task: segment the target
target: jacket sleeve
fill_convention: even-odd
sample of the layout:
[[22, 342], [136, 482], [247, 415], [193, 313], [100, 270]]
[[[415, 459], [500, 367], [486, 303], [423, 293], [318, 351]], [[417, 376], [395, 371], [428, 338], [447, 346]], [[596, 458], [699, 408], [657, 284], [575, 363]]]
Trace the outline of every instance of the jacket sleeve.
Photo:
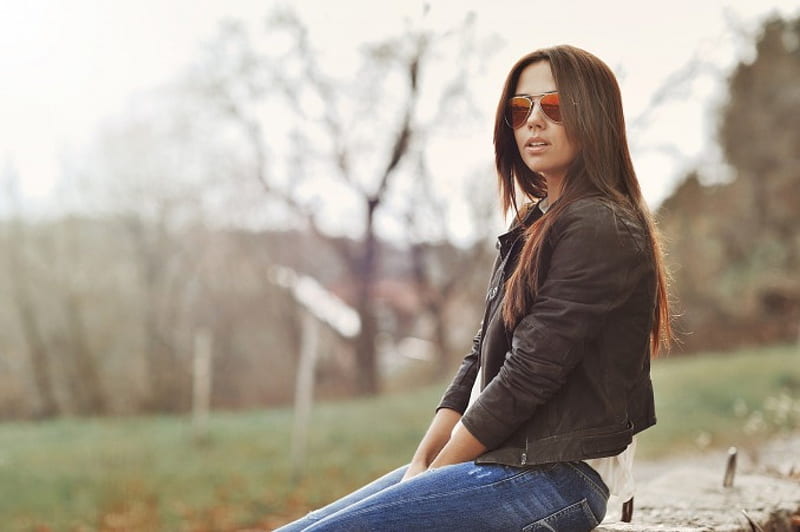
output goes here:
[[467, 407], [471, 391], [478, 371], [480, 359], [479, 353], [483, 326], [482, 321], [477, 332], [473, 339], [472, 349], [464, 358], [455, 376], [446, 390], [436, 409], [447, 408], [458, 411], [459, 413], [463, 414]]
[[[442, 408], [448, 408], [463, 414], [467, 408], [472, 388], [474, 384], [480, 365], [480, 357], [481, 341], [484, 322], [482, 320], [473, 339], [472, 346], [470, 351], [463, 360], [456, 374], [449, 385], [435, 410], [436, 411]], [[500, 259], [499, 253], [493, 264], [491, 277], [493, 278], [496, 273]], [[490, 278], [489, 286], [491, 287], [492, 283]]]
[[584, 345], [600, 331], [609, 312], [627, 299], [636, 283], [634, 271], [642, 261], [639, 248], [609, 206], [595, 202], [574, 205], [567, 209], [553, 227], [548, 245], [552, 245], [549, 265], [529, 313], [514, 328], [509, 352], [498, 374], [484, 389], [462, 418], [462, 422], [475, 437], [490, 449], [498, 447], [562, 387], [570, 372], [585, 356]]

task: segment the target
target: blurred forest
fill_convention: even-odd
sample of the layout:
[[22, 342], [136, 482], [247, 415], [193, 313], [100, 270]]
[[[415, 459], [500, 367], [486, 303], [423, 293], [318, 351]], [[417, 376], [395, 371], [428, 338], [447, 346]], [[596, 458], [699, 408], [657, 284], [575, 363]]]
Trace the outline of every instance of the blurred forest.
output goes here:
[[704, 176], [691, 172], [658, 210], [661, 229], [666, 238], [678, 309], [681, 349], [688, 352], [703, 349], [729, 349], [738, 346], [800, 341], [800, 175], [800, 43], [800, 19], [789, 20], [773, 19], [766, 22], [757, 44], [754, 61], [740, 63], [729, 78], [728, 98], [719, 115], [718, 138], [734, 177], [729, 183], [704, 185]]
[[[470, 343], [478, 318], [498, 226], [492, 169], [479, 168], [462, 180], [476, 237], [470, 245], [457, 244], [447, 229], [448, 191], [437, 189], [427, 163], [430, 139], [471, 114], [470, 94], [459, 81], [476, 75], [493, 44], [476, 42], [469, 16], [443, 35], [412, 27], [364, 49], [357, 79], [341, 80], [321, 69], [302, 22], [287, 10], [268, 18], [269, 47], [261, 46], [235, 23], [226, 24], [185, 81], [142, 102], [126, 118], [110, 123], [85, 161], [64, 168], [73, 187], [64, 192], [65, 204], [77, 198], [83, 209], [47, 218], [26, 217], [16, 189], [22, 177], [9, 165], [0, 174], [8, 198], [17, 202], [16, 214], [0, 221], [0, 354], [0, 417], [15, 418], [187, 411], [191, 405], [194, 356], [204, 337], [212, 339], [212, 408], [257, 408], [288, 403], [293, 396], [305, 305], [278, 272], [294, 271], [292, 279], [312, 278], [354, 310], [360, 327], [349, 332], [327, 319], [321, 333], [316, 393], [323, 397], [376, 394], [395, 380], [432, 381], [449, 373]], [[771, 19], [764, 25], [753, 59], [740, 63], [730, 76], [727, 102], [720, 111], [718, 137], [733, 176], [729, 182], [708, 184], [699, 172], [691, 172], [657, 211], [671, 265], [680, 339], [677, 353], [796, 341], [800, 332], [800, 163], [800, 20]], [[352, 236], [334, 235], [326, 226], [332, 203], [355, 229]], [[289, 125], [269, 122], [276, 107], [292, 114]], [[380, 225], [389, 223], [402, 238], [385, 239]], [[448, 81], [436, 85], [425, 80], [432, 68]], [[446, 93], [449, 105], [423, 106], [421, 96], [441, 102]], [[337, 194], [320, 197], [319, 182]]]

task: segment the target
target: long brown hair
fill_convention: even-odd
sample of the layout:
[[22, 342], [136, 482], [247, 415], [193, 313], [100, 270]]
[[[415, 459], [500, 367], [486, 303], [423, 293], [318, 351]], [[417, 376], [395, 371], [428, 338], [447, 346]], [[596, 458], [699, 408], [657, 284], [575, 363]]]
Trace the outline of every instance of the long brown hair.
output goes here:
[[606, 64], [594, 55], [573, 46], [563, 45], [535, 51], [521, 58], [513, 67], [507, 77], [497, 109], [494, 132], [495, 157], [503, 212], [508, 213], [512, 208], [520, 219], [517, 207], [516, 186], [528, 199], [541, 198], [547, 194], [547, 185], [543, 176], [527, 167], [520, 156], [513, 131], [504, 121], [506, 102], [514, 94], [522, 69], [541, 60], [549, 63], [560, 95], [563, 123], [568, 137], [579, 146], [579, 152], [567, 171], [559, 198], [545, 216], [525, 230], [525, 242], [515, 269], [506, 283], [506, 294], [502, 310], [504, 322], [512, 329], [530, 308], [538, 289], [541, 251], [545, 240], [555, 221], [568, 205], [581, 198], [591, 195], [600, 195], [640, 220], [648, 232], [652, 259], [657, 276], [657, 298], [651, 338], [652, 354], [656, 355], [660, 349], [668, 347], [672, 337], [666, 271], [659, 239], [652, 216], [644, 200], [632, 163], [626, 137], [620, 91], [614, 74]]

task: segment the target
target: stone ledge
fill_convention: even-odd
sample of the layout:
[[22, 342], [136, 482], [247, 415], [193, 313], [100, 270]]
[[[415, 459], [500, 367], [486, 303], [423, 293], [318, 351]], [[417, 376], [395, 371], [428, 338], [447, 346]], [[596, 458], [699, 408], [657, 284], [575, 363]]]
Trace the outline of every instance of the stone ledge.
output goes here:
[[680, 469], [665, 474], [651, 481], [637, 491], [632, 523], [604, 523], [595, 530], [599, 532], [693, 532], [717, 531], [722, 532], [751, 532], [751, 528], [742, 510], [758, 525], [767, 530], [792, 532], [791, 516], [800, 512], [800, 481], [755, 474], [737, 475], [733, 487], [722, 488], [722, 475], [690, 469]]

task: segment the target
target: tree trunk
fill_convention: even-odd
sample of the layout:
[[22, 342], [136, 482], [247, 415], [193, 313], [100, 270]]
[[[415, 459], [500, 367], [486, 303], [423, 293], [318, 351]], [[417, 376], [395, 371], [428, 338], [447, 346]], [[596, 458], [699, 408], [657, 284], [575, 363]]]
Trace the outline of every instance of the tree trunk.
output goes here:
[[67, 319], [70, 348], [74, 364], [76, 384], [75, 389], [79, 390], [80, 396], [76, 398], [80, 413], [94, 415], [107, 413], [108, 405], [96, 359], [88, 341], [78, 296], [73, 293], [67, 292], [64, 302]]
[[374, 312], [371, 307], [371, 303], [367, 302], [367, 308], [359, 308], [358, 311], [361, 322], [361, 330], [356, 341], [355, 355], [357, 364], [356, 373], [356, 394], [363, 396], [369, 396], [378, 394], [380, 390], [378, 373], [377, 354], [376, 346], [377, 326]]
[[151, 412], [176, 412], [180, 410], [181, 397], [178, 382], [178, 368], [174, 361], [174, 356], [171, 345], [168, 345], [163, 337], [159, 323], [159, 316], [155, 307], [156, 301], [149, 296], [146, 301], [145, 316], [146, 353], [145, 351], [146, 375], [148, 376], [150, 392], [144, 407]]
[[17, 309], [22, 323], [22, 329], [28, 345], [31, 369], [33, 374], [33, 380], [39, 400], [39, 404], [34, 415], [39, 418], [46, 418], [56, 416], [61, 412], [54, 395], [50, 367], [50, 362], [46, 346], [41, 336], [36, 316], [31, 303], [24, 291], [19, 288], [19, 280], [14, 280]]
[[436, 351], [436, 370], [435, 375], [437, 379], [442, 379], [448, 376], [451, 370], [449, 357], [450, 349], [449, 345], [448, 326], [443, 307], [439, 302], [429, 304], [429, 311], [434, 321], [434, 343]]
[[377, 201], [369, 201], [367, 212], [367, 221], [362, 255], [359, 262], [354, 269], [355, 279], [358, 285], [356, 308], [361, 322], [361, 327], [359, 335], [356, 340], [355, 355], [357, 365], [356, 370], [356, 393], [363, 396], [376, 395], [380, 391], [378, 371], [376, 343], [377, 331], [377, 323], [374, 306], [374, 288], [378, 259], [378, 245], [374, 230], [374, 212], [377, 205]]
[[167, 250], [173, 243], [169, 241], [165, 224], [166, 215], [162, 214], [157, 224], [153, 228], [140, 218], [129, 219], [126, 226], [133, 240], [137, 255], [136, 259], [140, 277], [142, 298], [143, 296], [141, 315], [144, 339], [144, 364], [149, 386], [149, 393], [143, 404], [144, 409], [151, 412], [176, 412], [191, 399], [183, 397], [181, 393], [179, 365], [175, 362], [174, 347], [171, 340], [165, 333], [173, 322], [162, 311], [159, 301], [165, 289], [165, 267]]
[[35, 411], [36, 417], [46, 418], [56, 416], [61, 412], [55, 397], [51, 374], [50, 361], [47, 350], [46, 344], [42, 337], [32, 299], [28, 290], [28, 282], [21, 256], [24, 251], [26, 241], [21, 222], [15, 221], [11, 225], [8, 257], [9, 271], [15, 304], [22, 324], [22, 331], [28, 346], [30, 363], [36, 395], [40, 399]]

